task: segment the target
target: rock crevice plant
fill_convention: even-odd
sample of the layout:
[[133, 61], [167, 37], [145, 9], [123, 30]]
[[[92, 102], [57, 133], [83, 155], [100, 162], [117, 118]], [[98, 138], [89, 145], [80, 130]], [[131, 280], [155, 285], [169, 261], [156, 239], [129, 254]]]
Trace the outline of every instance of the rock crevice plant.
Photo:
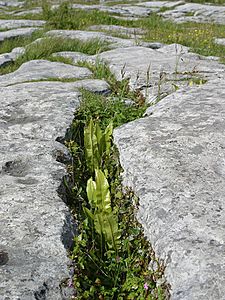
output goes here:
[[[79, 234], [75, 237], [74, 246], [71, 255], [74, 265], [74, 273], [73, 282], [76, 292], [75, 299], [158, 299], [167, 299], [167, 286], [162, 279], [164, 268], [156, 259], [150, 244], [145, 239], [140, 225], [135, 218], [135, 210], [138, 201], [133, 192], [122, 187], [120, 174], [122, 170], [119, 161], [118, 153], [113, 143], [112, 134], [114, 123], [119, 124], [125, 122], [124, 118], [131, 108], [127, 106], [121, 98], [112, 110], [111, 103], [101, 96], [88, 93], [83, 91], [83, 102], [75, 114], [75, 118], [69, 134], [67, 144], [73, 156], [73, 167], [68, 169], [72, 179], [70, 184], [66, 183], [67, 189], [69, 189], [68, 197], [70, 197], [71, 208], [77, 219], [79, 226], [78, 230]], [[158, 267], [154, 271], [149, 268], [149, 264], [154, 261]], [[124, 115], [120, 121], [113, 116], [123, 112]], [[102, 100], [105, 102], [104, 109], [100, 109]], [[156, 285], [160, 278], [162, 285]], [[95, 105], [90, 104], [94, 101]], [[141, 108], [137, 106], [137, 110]]]

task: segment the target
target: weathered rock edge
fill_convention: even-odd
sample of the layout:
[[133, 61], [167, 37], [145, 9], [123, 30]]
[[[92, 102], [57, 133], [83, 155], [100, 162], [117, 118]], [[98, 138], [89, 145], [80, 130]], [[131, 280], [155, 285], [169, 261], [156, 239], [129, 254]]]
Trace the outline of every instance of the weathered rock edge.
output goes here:
[[122, 166], [124, 170], [124, 185], [130, 186], [140, 198], [139, 220], [143, 226], [147, 237], [152, 244], [157, 256], [164, 260], [166, 266], [165, 275], [171, 286], [171, 300], [205, 300], [224, 299], [225, 291], [225, 230], [225, 162], [225, 141], [224, 137], [225, 119], [225, 79], [218, 79], [209, 82], [202, 86], [184, 89], [164, 98], [159, 104], [147, 111], [148, 116], [122, 126], [114, 131], [114, 140], [119, 150]]
[[[1, 138], [0, 151], [0, 184], [1, 188], [0, 195], [0, 250], [8, 254], [8, 261], [3, 262], [0, 266], [0, 300], [7, 300], [64, 300], [69, 299], [68, 291], [61, 289], [61, 283], [70, 276], [68, 266], [69, 261], [66, 248], [70, 247], [75, 230], [73, 221], [68, 208], [59, 196], [57, 191], [66, 172], [65, 165], [59, 162], [68, 154], [65, 147], [60, 143], [72, 121], [75, 108], [78, 107], [80, 94], [74, 87], [74, 83], [46, 82], [32, 82], [1, 88], [0, 134]], [[91, 89], [105, 92], [107, 84], [101, 84], [101, 80], [92, 80], [89, 84]]]

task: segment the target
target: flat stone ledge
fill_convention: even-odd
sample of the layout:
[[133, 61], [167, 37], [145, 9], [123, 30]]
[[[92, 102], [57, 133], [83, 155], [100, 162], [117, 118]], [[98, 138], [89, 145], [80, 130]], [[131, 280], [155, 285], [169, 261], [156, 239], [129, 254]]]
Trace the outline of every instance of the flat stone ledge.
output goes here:
[[78, 106], [80, 94], [73, 87], [69, 88], [55, 82], [55, 86], [36, 82], [1, 88], [0, 134], [1, 138], [0, 153], [0, 184], [1, 188], [0, 199], [1, 206], [0, 217], [0, 229], [1, 233], [0, 250], [4, 250], [8, 256], [8, 262], [0, 266], [0, 300], [10, 299], [33, 300], [37, 299], [62, 300], [61, 282], [70, 277], [68, 266], [69, 261], [66, 249], [69, 245], [62, 242], [72, 240], [74, 232], [72, 220], [68, 209], [58, 195], [57, 190], [66, 171], [65, 166], [56, 161], [55, 150], [63, 146], [54, 140], [58, 137], [63, 137], [73, 118], [74, 109]]
[[15, 72], [0, 76], [0, 86], [7, 86], [24, 82], [28, 81], [46, 79], [54, 78], [63, 79], [82, 79], [90, 77], [92, 73], [89, 69], [70, 65], [62, 63], [56, 62], [52, 62], [45, 60], [34, 60], [25, 63], [17, 70]]
[[114, 135], [115, 142], [118, 147], [122, 166], [124, 170], [124, 184], [132, 187], [140, 199], [140, 205], [138, 217], [144, 227], [146, 236], [152, 244], [157, 256], [164, 260], [166, 266], [165, 275], [171, 286], [171, 300], [206, 300], [223, 299], [225, 292], [225, 231], [225, 200], [225, 140], [224, 135], [225, 121], [225, 80], [218, 79], [201, 86], [179, 91], [165, 98], [154, 107], [148, 109], [146, 117], [127, 124], [115, 130]]
[[41, 20], [0, 20], [0, 29], [12, 29], [24, 27], [39, 27], [44, 26], [46, 22]]
[[177, 6], [173, 9], [172, 9], [159, 14], [163, 16], [163, 17], [168, 19], [168, 18], [176, 22], [181, 23], [191, 21], [189, 22], [207, 23], [211, 23], [209, 22], [220, 24], [225, 24], [225, 6], [219, 6], [206, 4], [190, 3], [185, 3], [185, 4]]
[[25, 53], [25, 48], [21, 47], [16, 47], [18, 48], [14, 48], [10, 53], [0, 54], [0, 67], [3, 67], [10, 63], [14, 61], [21, 55]]
[[0, 42], [4, 41], [4, 40], [13, 38], [24, 37], [31, 36], [31, 34], [40, 29], [35, 27], [34, 27], [31, 27], [27, 28], [23, 28], [13, 29], [6, 31], [0, 32]]

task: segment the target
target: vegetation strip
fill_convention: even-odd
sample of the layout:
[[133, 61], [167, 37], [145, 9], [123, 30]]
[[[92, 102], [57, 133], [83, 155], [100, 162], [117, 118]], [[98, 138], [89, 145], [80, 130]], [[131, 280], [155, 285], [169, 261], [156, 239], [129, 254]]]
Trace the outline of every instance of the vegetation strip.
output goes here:
[[[70, 8], [70, 2], [63, 2], [57, 9], [51, 10], [51, 6], [45, 2], [43, 9], [43, 17], [46, 21], [46, 29], [62, 29], [85, 30], [92, 25], [117, 25], [135, 28], [142, 28], [145, 32], [143, 39], [150, 42], [160, 42], [168, 44], [177, 43], [190, 47], [193, 52], [207, 56], [216, 56], [220, 57], [223, 63], [225, 59], [224, 52], [225, 47], [222, 45], [215, 44], [214, 38], [225, 38], [225, 25], [208, 23], [200, 24], [202, 23], [189, 22], [178, 24], [164, 19], [156, 13], [152, 13], [150, 16], [141, 18], [138, 20], [124, 20], [118, 19], [108, 13], [95, 10], [88, 11]], [[215, 0], [214, 3], [224, 3], [224, 0]], [[202, 2], [201, 0], [192, 2]]]
[[[107, 96], [99, 95], [83, 90], [80, 108], [76, 111], [74, 120], [66, 138], [66, 143], [72, 155], [72, 163], [68, 168], [69, 177], [65, 181], [69, 204], [78, 222], [78, 235], [75, 239], [71, 257], [74, 263], [74, 279], [69, 284], [74, 286], [77, 293], [73, 298], [81, 299], [166, 299], [168, 294], [168, 287], [164, 281], [163, 276], [164, 268], [157, 260], [151, 247], [144, 237], [142, 228], [135, 217], [138, 201], [137, 197], [130, 190], [123, 188], [121, 180], [121, 169], [118, 152], [113, 142], [112, 135], [113, 128], [142, 116], [146, 108], [146, 104], [137, 97], [135, 99], [135, 93], [129, 90], [127, 81], [117, 82], [105, 65], [101, 69], [108, 80], [113, 94]], [[128, 104], [125, 100], [133, 94], [133, 102]], [[155, 266], [154, 270], [148, 268], [150, 263]], [[100, 70], [98, 65], [96, 69]]]
[[[13, 62], [1, 68], [0, 73], [2, 75], [16, 70], [24, 63], [31, 60], [42, 59], [46, 59], [52, 61], [56, 61], [65, 63], [72, 64], [72, 60], [70, 58], [66, 58], [58, 56], [53, 56], [51, 55], [57, 52], [66, 51], [80, 52], [91, 55], [99, 53], [108, 50], [108, 43], [97, 39], [92, 39], [88, 41], [82, 41], [75, 39], [70, 39], [58, 37], [46, 37], [36, 41], [33, 40], [31, 44], [26, 45], [25, 53], [20, 56]], [[12, 50], [15, 46], [15, 41], [7, 41], [2, 44], [2, 48], [4, 49], [6, 48], [5, 44], [7, 45], [8, 49]], [[9, 47], [13, 44], [13, 48]], [[30, 41], [29, 39], [26, 41]]]

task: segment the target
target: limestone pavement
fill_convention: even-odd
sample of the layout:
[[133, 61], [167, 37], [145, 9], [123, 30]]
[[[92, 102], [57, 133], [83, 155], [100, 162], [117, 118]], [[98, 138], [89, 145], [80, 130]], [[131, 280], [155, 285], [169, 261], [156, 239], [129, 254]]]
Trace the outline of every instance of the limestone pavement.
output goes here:
[[[215, 59], [191, 53], [187, 47], [175, 44], [148, 43], [141, 41], [142, 32], [122, 27], [98, 26], [86, 31], [50, 30], [45, 36], [58, 36], [86, 41], [96, 37], [109, 43], [110, 50], [94, 55], [88, 55], [71, 51], [55, 53], [54, 55], [73, 59], [73, 65], [45, 60], [28, 61], [14, 72], [0, 76], [0, 218], [0, 300], [45, 300], [70, 299], [72, 291], [63, 285], [71, 276], [67, 251], [76, 232], [75, 220], [58, 192], [66, 169], [64, 162], [71, 159], [62, 142], [73, 118], [74, 111], [79, 105], [81, 94], [78, 89], [82, 87], [96, 93], [109, 93], [109, 85], [103, 80], [96, 80], [89, 69], [75, 65], [79, 60], [92, 62], [101, 61], [106, 62], [118, 80], [129, 78], [131, 89], [139, 89], [150, 103], [155, 104], [146, 111], [145, 117], [122, 126], [114, 131], [115, 142], [118, 147], [124, 172], [124, 185], [131, 186], [140, 198], [138, 217], [157, 255], [166, 264], [165, 276], [171, 287], [171, 300], [205, 300], [224, 299], [225, 263], [225, 201], [225, 148], [224, 139], [225, 97], [225, 67]], [[139, 18], [156, 12], [177, 22], [189, 20], [225, 24], [225, 7], [170, 1], [154, 1], [134, 4], [98, 5], [73, 4], [81, 9], [97, 9], [128, 18]], [[10, 20], [0, 20], [0, 27], [7, 30], [0, 32], [0, 40], [29, 35], [45, 24], [42, 20], [13, 20], [14, 15], [25, 15], [31, 11], [24, 9], [22, 1], [0, 2], [0, 7], [20, 7], [10, 15]], [[0, 56], [0, 67], [10, 63], [25, 52], [27, 48], [17, 48]], [[110, 34], [111, 29], [130, 34], [127, 39], [115, 37]], [[194, 77], [206, 84], [190, 85]], [[32, 11], [41, 11], [37, 6]], [[137, 46], [136, 34], [140, 40]], [[74, 82], [61, 82], [66, 79]], [[163, 13], [161, 8], [168, 8]], [[159, 97], [163, 98], [158, 104]]]

